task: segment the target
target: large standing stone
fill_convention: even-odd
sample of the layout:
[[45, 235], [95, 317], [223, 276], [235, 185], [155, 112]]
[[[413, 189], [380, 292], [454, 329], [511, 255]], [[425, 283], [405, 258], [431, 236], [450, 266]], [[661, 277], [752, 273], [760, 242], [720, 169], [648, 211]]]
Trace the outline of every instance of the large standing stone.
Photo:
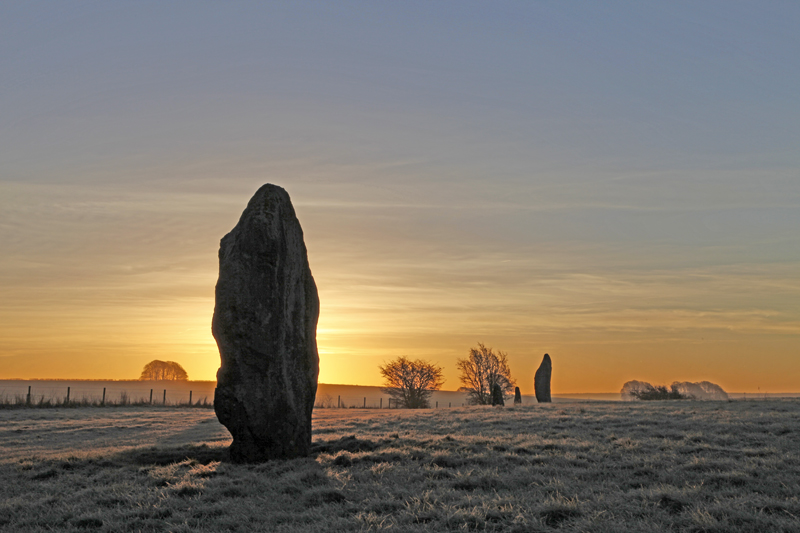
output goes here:
[[316, 329], [319, 312], [319, 301], [316, 286], [309, 267], [302, 231], [287, 192], [279, 186], [267, 184], [259, 189], [248, 204], [236, 226], [221, 241], [219, 256], [220, 266], [212, 328], [220, 352], [221, 366], [218, 371], [214, 405], [218, 418], [234, 437], [229, 453], [234, 462], [257, 462], [272, 459], [305, 456], [311, 451], [311, 418], [317, 385], [319, 362], [316, 341]]
[[522, 401], [521, 394], [519, 387], [515, 387], [514, 405], [521, 405]]
[[491, 391], [491, 405], [494, 406], [499, 405], [504, 406], [503, 392], [499, 384], [494, 384]]
[[534, 383], [537, 402], [542, 403], [551, 403], [551, 387], [552, 363], [549, 355], [545, 354], [541, 363], [535, 374]]

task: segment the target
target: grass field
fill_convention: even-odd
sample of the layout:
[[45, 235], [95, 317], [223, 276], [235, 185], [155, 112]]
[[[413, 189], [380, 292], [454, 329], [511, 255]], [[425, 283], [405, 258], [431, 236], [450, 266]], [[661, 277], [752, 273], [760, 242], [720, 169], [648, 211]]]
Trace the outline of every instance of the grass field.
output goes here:
[[800, 402], [794, 399], [744, 402], [590, 402], [498, 408], [477, 407], [427, 411], [320, 409], [314, 413], [315, 454], [310, 458], [237, 466], [224, 461], [229, 436], [210, 410], [148, 407], [8, 410], [0, 412], [1, 530], [6, 531], [483, 531], [800, 531]]

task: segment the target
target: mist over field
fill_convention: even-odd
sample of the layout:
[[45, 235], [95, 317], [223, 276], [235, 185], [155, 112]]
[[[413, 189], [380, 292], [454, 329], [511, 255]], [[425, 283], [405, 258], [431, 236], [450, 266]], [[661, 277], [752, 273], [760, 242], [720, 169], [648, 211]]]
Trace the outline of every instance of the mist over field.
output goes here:
[[[193, 402], [205, 400], [212, 404], [216, 382], [212, 381], [151, 381], [129, 380], [0, 380], [0, 402], [25, 397], [30, 386], [33, 400], [64, 400], [69, 387], [71, 401], [90, 400], [100, 400], [105, 387], [108, 402], [117, 402], [123, 395], [129, 401], [149, 401], [151, 389], [154, 404], [162, 404], [165, 397], [167, 404], [187, 403], [191, 390]], [[389, 407], [389, 396], [376, 386], [340, 385], [319, 383], [315, 405], [321, 408], [338, 407]], [[466, 394], [461, 391], [433, 391], [430, 406], [444, 408], [449, 406], [460, 407], [467, 402]], [[621, 399], [619, 393], [589, 394], [573, 394], [555, 395], [554, 402], [584, 399], [613, 401]], [[533, 395], [523, 395], [523, 404], [536, 403]]]
[[[216, 381], [169, 381], [165, 382], [130, 380], [0, 380], [0, 401], [9, 401], [19, 397], [25, 397], [30, 386], [33, 399], [61, 400], [65, 398], [69, 386], [72, 401], [84, 399], [96, 400], [102, 397], [102, 390], [106, 388], [107, 400], [117, 402], [123, 393], [129, 401], [149, 400], [152, 389], [154, 403], [158, 404], [163, 402], [165, 390], [168, 404], [188, 402], [190, 390], [195, 402], [205, 399], [212, 403]], [[315, 405], [321, 408], [336, 407], [388, 407], [389, 396], [377, 386], [339, 385], [319, 383]], [[556, 403], [580, 400], [617, 401], [624, 399], [620, 392], [602, 393], [576, 393], [554, 394], [553, 399]], [[459, 407], [466, 403], [466, 394], [462, 392], [443, 390], [433, 392], [431, 396], [431, 406], [443, 408], [448, 406]], [[727, 392], [731, 399], [793, 398], [800, 397], [800, 393], [766, 392], [751, 394], [736, 392]], [[536, 403], [534, 395], [523, 395], [523, 405]]]

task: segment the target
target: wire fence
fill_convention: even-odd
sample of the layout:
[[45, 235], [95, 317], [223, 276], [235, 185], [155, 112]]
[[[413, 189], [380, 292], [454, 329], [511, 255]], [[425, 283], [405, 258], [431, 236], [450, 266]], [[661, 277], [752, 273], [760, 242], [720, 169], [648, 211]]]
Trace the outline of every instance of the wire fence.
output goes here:
[[[39, 382], [8, 381], [0, 383], [0, 408], [39, 407], [80, 407], [161, 406], [213, 407], [215, 382], [138, 382], [134, 381], [97, 383], [77, 381], [69, 382]], [[401, 403], [387, 395], [376, 395], [378, 388], [366, 395], [330, 394], [321, 386], [317, 394], [314, 407], [318, 409], [393, 409], [402, 408]], [[436, 392], [441, 398], [431, 399], [429, 409], [460, 407], [466, 405], [465, 397], [446, 392]]]
[[[377, 397], [373, 396], [334, 395], [326, 394], [322, 395], [318, 394], [315, 403], [315, 408], [345, 408], [354, 409], [358, 408], [363, 409], [391, 409], [402, 408], [401, 402], [388, 396]], [[434, 409], [443, 408], [462, 407], [466, 405], [466, 402], [460, 401], [444, 401], [434, 400], [429, 402], [429, 407]]]
[[[137, 380], [115, 381], [0, 380], [0, 408], [39, 407], [77, 407], [158, 406], [213, 407], [216, 381], [141, 381]], [[380, 387], [320, 384], [317, 390], [314, 409], [395, 409], [403, 407], [389, 395]], [[468, 406], [466, 393], [456, 391], [434, 391], [430, 399], [429, 409], [444, 409]], [[597, 400], [608, 401], [619, 401], [620, 394], [578, 395], [568, 398], [553, 398], [554, 402]], [[798, 394], [776, 394], [746, 395], [742, 393], [729, 393], [730, 399], [741, 400], [776, 398], [785, 396], [798, 397]], [[536, 404], [536, 399], [531, 395], [522, 395], [522, 405]]]
[[25, 385], [21, 391], [19, 387], [4, 388], [0, 393], [0, 407], [6, 408], [21, 407], [94, 407], [143, 406], [148, 405], [157, 406], [213, 407], [213, 389], [209, 395], [207, 390], [198, 390], [170, 387], [164, 384], [160, 386], [123, 388], [117, 387], [94, 387], [66, 385], [61, 387], [50, 384], [45, 386]]

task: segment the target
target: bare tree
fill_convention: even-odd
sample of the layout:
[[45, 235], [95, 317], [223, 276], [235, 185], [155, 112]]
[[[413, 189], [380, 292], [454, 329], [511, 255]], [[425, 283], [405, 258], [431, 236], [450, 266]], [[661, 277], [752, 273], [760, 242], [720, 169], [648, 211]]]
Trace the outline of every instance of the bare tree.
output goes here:
[[439, 389], [444, 382], [442, 375], [442, 368], [422, 360], [411, 361], [404, 356], [399, 358], [379, 368], [387, 384], [382, 390], [396, 400], [401, 407], [410, 408], [429, 408], [429, 400], [433, 391]]
[[188, 374], [178, 362], [168, 361], [154, 360], [146, 364], [139, 379], [142, 380], [188, 380]]
[[457, 367], [461, 372], [460, 380], [464, 385], [457, 390], [468, 393], [468, 403], [475, 405], [484, 405], [491, 404], [493, 386], [498, 385], [504, 396], [514, 392], [516, 382], [511, 377], [511, 373], [507, 360], [507, 354], [499, 351], [495, 354], [491, 348], [487, 348], [479, 342], [477, 347], [470, 350], [469, 358], [457, 360]]

